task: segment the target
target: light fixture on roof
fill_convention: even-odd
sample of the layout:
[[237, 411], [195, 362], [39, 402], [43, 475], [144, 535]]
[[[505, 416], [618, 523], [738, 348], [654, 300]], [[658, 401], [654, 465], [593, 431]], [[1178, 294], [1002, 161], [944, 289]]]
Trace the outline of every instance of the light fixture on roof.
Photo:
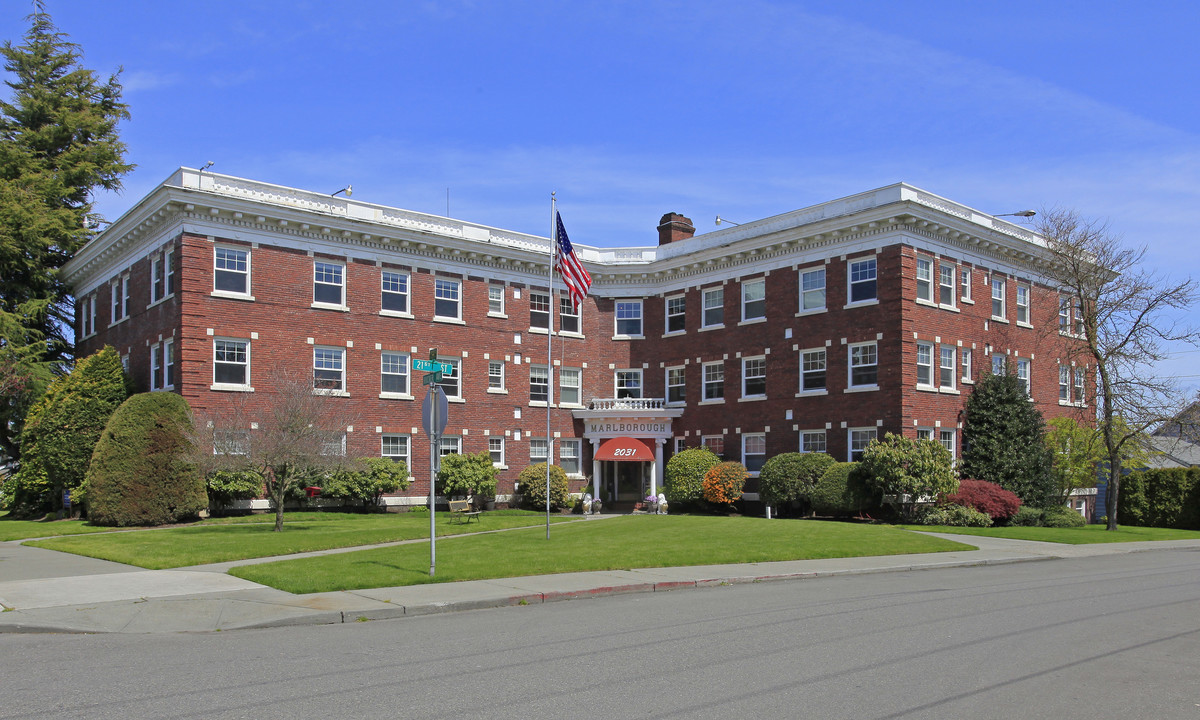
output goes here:
[[331, 193], [331, 197], [336, 196], [339, 194], [344, 193], [346, 197], [352, 197], [352, 185], [347, 185], [346, 187]]
[[997, 214], [992, 217], [999, 217], [1012, 216], [1026, 218], [1032, 217], [1036, 215], [1036, 212], [1033, 210], [1024, 210], [1012, 213]]
[[715, 225], [719, 226], [723, 223], [735, 226], [739, 226], [741, 223], [730, 221], [721, 217], [722, 216], [717, 215], [715, 219]]
[[211, 161], [207, 161], [205, 165], [201, 168], [199, 172], [204, 172], [214, 165], [214, 161], [209, 160]]

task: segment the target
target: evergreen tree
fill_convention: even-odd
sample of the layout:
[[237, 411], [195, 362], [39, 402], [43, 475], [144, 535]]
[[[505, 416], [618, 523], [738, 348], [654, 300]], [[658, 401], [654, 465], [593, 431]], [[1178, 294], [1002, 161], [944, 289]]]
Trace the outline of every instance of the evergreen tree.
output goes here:
[[1055, 503], [1058, 497], [1056, 485], [1051, 471], [1052, 457], [1043, 440], [1044, 422], [1041, 414], [1029, 400], [1022, 383], [1012, 372], [999, 375], [984, 373], [967, 401], [963, 428], [964, 444], [960, 477], [990, 481], [1018, 495], [1025, 504], [1036, 507], [1046, 507]]
[[41, 0], [37, 0], [21, 45], [6, 41], [0, 49], [9, 77], [10, 97], [0, 103], [0, 279], [0, 366], [17, 368], [23, 393], [6, 393], [0, 399], [0, 445], [7, 456], [18, 457], [17, 436], [29, 402], [28, 383], [44, 383], [52, 371], [60, 372], [71, 355], [72, 302], [58, 270], [94, 233], [84, 223], [92, 212], [92, 194], [96, 189], [119, 190], [121, 177], [133, 167], [124, 162], [125, 145], [118, 139], [117, 124], [128, 115], [116, 73], [101, 83], [92, 71], [81, 66], [81, 50], [56, 29]]

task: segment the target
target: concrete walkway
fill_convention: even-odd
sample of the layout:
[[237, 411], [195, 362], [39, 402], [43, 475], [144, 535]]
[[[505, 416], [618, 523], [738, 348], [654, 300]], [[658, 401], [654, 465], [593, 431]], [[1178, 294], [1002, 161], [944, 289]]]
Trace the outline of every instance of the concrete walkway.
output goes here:
[[946, 534], [935, 535], [979, 548], [974, 550], [940, 553], [574, 573], [296, 595], [226, 575], [228, 566], [263, 560], [155, 571], [21, 545], [19, 541], [0, 543], [0, 632], [148, 633], [193, 632], [307, 624], [330, 624], [640, 592], [658, 592], [737, 583], [802, 579], [838, 575], [971, 566], [1173, 549], [1200, 550], [1200, 540], [1072, 545]]

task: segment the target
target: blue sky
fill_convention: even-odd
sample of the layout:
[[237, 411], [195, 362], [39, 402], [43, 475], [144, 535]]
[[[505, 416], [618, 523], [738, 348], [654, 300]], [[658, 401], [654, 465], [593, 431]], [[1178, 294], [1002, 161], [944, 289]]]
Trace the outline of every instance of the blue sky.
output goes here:
[[[137, 170], [125, 180], [125, 194], [99, 198], [98, 210], [113, 218], [181, 165], [197, 167], [212, 159], [215, 171], [330, 193], [352, 182], [355, 198], [437, 214], [453, 216], [519, 231], [548, 234], [550, 190], [555, 190], [573, 241], [597, 246], [653, 245], [659, 216], [680, 211], [708, 232], [717, 213], [736, 221], [757, 219], [902, 180], [993, 214], [1058, 206], [1106, 221], [1131, 243], [1147, 245], [1147, 266], [1174, 279], [1200, 275], [1194, 232], [1200, 225], [1199, 3], [1178, 1], [826, 2], [747, 0], [736, 2], [461, 2], [145, 1], [46, 0], [54, 20], [84, 51], [86, 65], [104, 74], [120, 68], [132, 117], [121, 129]], [[32, 4], [11, 0], [0, 11], [0, 38], [19, 40]], [[1193, 351], [1168, 364], [1174, 373], [1195, 375]]]

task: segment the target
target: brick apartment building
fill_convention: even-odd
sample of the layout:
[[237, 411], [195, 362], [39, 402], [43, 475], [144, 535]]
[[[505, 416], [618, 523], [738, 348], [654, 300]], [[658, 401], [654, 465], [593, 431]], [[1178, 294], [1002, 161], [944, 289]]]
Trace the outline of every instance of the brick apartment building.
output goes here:
[[[1011, 364], [1045, 417], [1084, 412], [1089, 368], [1072, 365], [1061, 350], [1075, 331], [1074, 312], [1038, 274], [1045, 243], [1025, 228], [902, 183], [698, 236], [686, 216], [663, 215], [656, 245], [574, 246], [594, 280], [589, 297], [575, 314], [558, 278], [550, 295], [548, 238], [182, 167], [78, 253], [63, 271], [76, 296], [78, 353], [86, 356], [108, 343], [118, 349], [138, 389], [180, 392], [199, 412], [216, 410], [236, 399], [269, 402], [273, 367], [311, 373], [333, 403], [349, 403], [359, 420], [346, 428], [344, 447], [350, 456], [388, 456], [406, 460], [416, 482], [390, 504], [417, 504], [428, 495], [429, 441], [421, 430], [422, 377], [410, 364], [434, 348], [456, 371], [442, 383], [451, 404], [440, 453], [489, 451], [501, 470], [499, 495], [509, 495], [520, 469], [549, 457], [600, 497], [633, 502], [661, 485], [665, 460], [680, 448], [703, 445], [756, 471], [768, 457], [785, 452], [822, 450], [840, 459], [854, 459], [871, 439], [889, 431], [938, 440], [958, 456], [964, 402], [979, 374]], [[552, 363], [546, 363], [551, 312], [555, 336]], [[753, 479], [745, 497], [758, 499]]]

